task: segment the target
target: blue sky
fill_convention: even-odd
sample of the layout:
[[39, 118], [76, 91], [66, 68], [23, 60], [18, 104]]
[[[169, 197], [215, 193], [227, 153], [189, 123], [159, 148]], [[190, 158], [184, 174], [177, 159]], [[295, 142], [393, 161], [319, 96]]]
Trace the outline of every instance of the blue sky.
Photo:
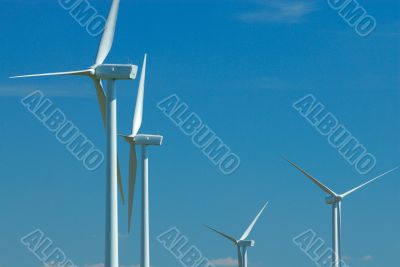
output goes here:
[[[287, 156], [338, 192], [343, 192], [399, 164], [400, 130], [397, 120], [399, 116], [400, 56], [400, 2], [387, 0], [358, 2], [377, 20], [377, 29], [368, 37], [361, 37], [324, 1], [156, 1], [122, 1], [115, 42], [107, 62], [141, 64], [144, 53], [148, 53], [145, 114], [142, 132], [164, 134], [164, 146], [150, 149], [152, 262], [154, 266], [180, 266], [179, 262], [155, 240], [157, 236], [172, 227], [177, 227], [208, 258], [224, 266], [237, 255], [233, 246], [202, 227], [204, 222], [239, 237], [265, 201], [271, 202], [251, 236], [258, 244], [249, 251], [250, 266], [270, 267], [313, 266], [311, 260], [292, 243], [292, 238], [311, 228], [323, 239], [330, 243], [330, 207], [324, 204], [324, 193], [281, 159], [281, 155]], [[81, 78], [47, 78], [24, 80], [8, 80], [11, 75], [81, 69], [93, 64], [99, 40], [91, 36], [55, 1], [1, 0], [2, 6], [0, 13], [2, 19], [0, 63], [1, 130], [0, 163], [2, 174], [0, 190], [2, 215], [0, 222], [0, 267], [33, 267], [44, 265], [20, 243], [19, 238], [39, 228], [79, 266], [92, 266], [103, 262], [105, 165], [93, 172], [87, 171], [27, 109], [20, 104], [20, 99], [35, 90], [41, 90], [100, 150], [105, 148], [105, 140], [94, 91], [90, 80]], [[343, 204], [343, 254], [351, 267], [390, 267], [397, 263], [397, 253], [400, 249], [400, 216], [398, 212], [400, 176], [398, 171], [346, 199]], [[360, 175], [291, 105], [306, 94], [313, 94], [377, 159], [376, 169], [366, 176]], [[240, 157], [241, 165], [233, 175], [224, 175], [202, 153], [155, 105], [171, 94], [176, 94]], [[139, 194], [136, 194], [133, 235], [127, 236], [127, 207], [120, 205], [120, 261], [125, 267], [139, 264]], [[138, 82], [118, 82], [118, 132], [129, 132]], [[128, 146], [120, 139], [119, 146], [125, 189], [127, 184]], [[90, 0], [91, 4], [102, 14], [106, 14], [110, 1]]]

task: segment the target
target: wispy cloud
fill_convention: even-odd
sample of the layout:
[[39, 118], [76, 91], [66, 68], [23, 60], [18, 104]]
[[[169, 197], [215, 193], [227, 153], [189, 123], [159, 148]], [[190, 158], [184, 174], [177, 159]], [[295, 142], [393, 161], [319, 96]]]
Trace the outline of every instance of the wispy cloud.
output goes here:
[[346, 255], [341, 258], [345, 261], [350, 261], [353, 259], [351, 258], [353, 257], [349, 256]]
[[85, 85], [78, 87], [72, 85], [70, 86], [57, 86], [51, 87], [48, 85], [38, 86], [34, 86], [30, 84], [24, 85], [20, 84], [18, 85], [0, 85], [0, 97], [22, 97], [36, 90], [40, 90], [44, 92], [47, 96], [58, 97], [81, 98], [91, 98], [96, 96], [93, 88], [88, 88], [91, 86]]
[[84, 265], [84, 267], [104, 267], [104, 263], [96, 263], [98, 264]]
[[119, 233], [119, 240], [125, 240], [129, 238], [131, 236], [128, 234]]
[[239, 15], [239, 19], [247, 23], [252, 23], [256, 22], [263, 23], [298, 23], [304, 20], [307, 15], [317, 10], [316, 5], [314, 1], [299, 1], [277, 0], [263, 0], [265, 1], [259, 2], [259, 6], [256, 10], [243, 13]]
[[236, 266], [238, 262], [237, 260], [230, 257], [226, 257], [228, 258], [223, 258], [211, 260], [210, 262], [215, 266]]
[[366, 255], [360, 258], [361, 261], [367, 261], [368, 262], [373, 260], [374, 259], [372, 255]]
[[[96, 263], [98, 264], [93, 264], [85, 265], [82, 267], [103, 267], [105, 266], [104, 263]], [[119, 265], [122, 267], [140, 267], [140, 264], [135, 264], [137, 265], [132, 265], [128, 266], [124, 265]], [[152, 267], [154, 267], [153, 264]]]

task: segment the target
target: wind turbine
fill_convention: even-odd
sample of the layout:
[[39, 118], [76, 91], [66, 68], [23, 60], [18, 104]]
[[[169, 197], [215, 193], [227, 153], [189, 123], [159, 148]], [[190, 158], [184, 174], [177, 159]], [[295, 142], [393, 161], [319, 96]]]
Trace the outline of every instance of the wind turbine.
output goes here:
[[343, 199], [374, 181], [394, 171], [400, 167], [400, 165], [358, 186], [342, 194], [338, 194], [333, 191], [315, 178], [302, 169], [297, 165], [289, 160], [286, 159], [289, 163], [302, 173], [318, 186], [322, 190], [330, 196], [326, 196], [326, 204], [332, 205], [332, 251], [333, 249], [332, 258], [332, 267], [341, 267], [341, 207], [341, 203]]
[[149, 227], [149, 202], [148, 171], [148, 159], [147, 146], [161, 146], [163, 140], [163, 136], [158, 135], [138, 134], [141, 127], [143, 115], [144, 93], [147, 59], [147, 55], [145, 55], [139, 85], [132, 127], [132, 131], [130, 135], [121, 135], [130, 144], [129, 169], [129, 182], [128, 205], [128, 230], [130, 233], [133, 204], [136, 180], [137, 162], [136, 145], [140, 145], [142, 154], [142, 218], [141, 241], [141, 267], [150, 267]]
[[237, 249], [238, 259], [238, 266], [241, 267], [247, 267], [247, 251], [248, 247], [254, 247], [255, 245], [255, 241], [253, 240], [246, 240], [250, 234], [256, 223], [264, 210], [268, 204], [268, 201], [262, 208], [254, 219], [243, 234], [238, 240], [235, 238], [211, 227], [207, 226], [206, 227], [232, 242], [236, 245]]
[[[102, 117], [106, 129], [107, 143], [107, 154], [106, 158], [107, 166], [106, 176], [107, 180], [106, 207], [106, 234], [105, 267], [118, 267], [118, 185], [123, 199], [123, 192], [117, 156], [117, 121], [116, 119], [117, 105], [115, 85], [116, 80], [132, 80], [136, 78], [137, 70], [137, 66], [129, 64], [103, 64], [109, 53], [112, 47], [117, 19], [120, 1], [118, 0], [113, 0], [98, 50], [94, 65], [84, 70], [50, 73], [19, 76], [15, 76], [10, 78], [19, 78], [49, 76], [87, 76], [93, 80], [95, 87]], [[107, 80], [106, 94], [105, 95], [101, 80]]]

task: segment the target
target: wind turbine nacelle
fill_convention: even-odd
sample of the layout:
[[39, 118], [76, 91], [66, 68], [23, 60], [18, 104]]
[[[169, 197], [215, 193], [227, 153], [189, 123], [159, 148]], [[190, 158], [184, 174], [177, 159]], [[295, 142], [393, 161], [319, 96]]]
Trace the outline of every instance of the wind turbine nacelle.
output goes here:
[[146, 145], [161, 146], [163, 141], [163, 136], [157, 135], [151, 135], [139, 134], [134, 137], [134, 143], [138, 145]]
[[250, 247], [254, 247], [255, 245], [255, 241], [253, 240], [241, 240], [243, 241], [239, 241], [238, 244], [240, 246]]
[[139, 67], [135, 65], [125, 64], [102, 64], [104, 65], [100, 65], [95, 68], [95, 77], [102, 80], [130, 80], [135, 79], [137, 74], [138, 68]]
[[337, 203], [341, 201], [341, 198], [332, 196], [327, 196], [325, 199], [326, 204], [332, 205]]

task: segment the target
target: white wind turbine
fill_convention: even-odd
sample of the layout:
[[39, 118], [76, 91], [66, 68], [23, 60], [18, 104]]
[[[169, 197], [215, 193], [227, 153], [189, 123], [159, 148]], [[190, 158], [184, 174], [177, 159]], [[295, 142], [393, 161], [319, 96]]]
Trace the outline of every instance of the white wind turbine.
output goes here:
[[253, 240], [246, 240], [250, 234], [256, 223], [264, 210], [268, 204], [268, 201], [262, 208], [254, 219], [243, 234], [238, 240], [235, 238], [211, 227], [207, 226], [206, 227], [234, 243], [237, 248], [238, 260], [238, 266], [241, 267], [247, 267], [248, 265], [247, 254], [247, 248], [250, 247], [254, 247], [255, 245], [255, 241]]
[[286, 159], [289, 163], [297, 169], [307, 177], [326, 193], [330, 196], [326, 196], [326, 204], [332, 205], [332, 251], [333, 249], [332, 258], [332, 267], [341, 267], [342, 263], [341, 258], [341, 203], [343, 199], [367, 185], [372, 182], [394, 171], [400, 167], [400, 165], [358, 186], [342, 194], [338, 194], [333, 191], [309, 174], [304, 170], [294, 163]]
[[141, 75], [137, 97], [135, 110], [132, 127], [132, 131], [130, 135], [122, 135], [129, 144], [130, 145], [129, 168], [129, 183], [128, 206], [128, 229], [130, 232], [133, 205], [136, 179], [137, 164], [136, 145], [140, 145], [142, 153], [142, 218], [141, 241], [141, 267], [150, 267], [149, 227], [149, 199], [148, 176], [148, 159], [147, 146], [161, 146], [164, 137], [157, 135], [138, 134], [141, 127], [143, 114], [145, 80], [147, 57], [145, 54]]
[[[94, 82], [103, 122], [106, 128], [107, 142], [107, 154], [106, 158], [107, 165], [106, 172], [107, 176], [106, 197], [106, 231], [105, 267], [118, 267], [118, 185], [123, 199], [123, 192], [117, 156], [117, 122], [116, 118], [117, 106], [115, 84], [115, 80], [132, 80], [136, 78], [137, 70], [137, 66], [129, 64], [103, 64], [109, 53], [112, 47], [119, 7], [120, 0], [113, 0], [96, 57], [95, 64], [85, 70], [29, 75], [10, 77], [13, 78], [20, 78], [46, 76], [86, 76], [92, 79]], [[101, 80], [107, 80], [107, 86], [105, 95]]]

